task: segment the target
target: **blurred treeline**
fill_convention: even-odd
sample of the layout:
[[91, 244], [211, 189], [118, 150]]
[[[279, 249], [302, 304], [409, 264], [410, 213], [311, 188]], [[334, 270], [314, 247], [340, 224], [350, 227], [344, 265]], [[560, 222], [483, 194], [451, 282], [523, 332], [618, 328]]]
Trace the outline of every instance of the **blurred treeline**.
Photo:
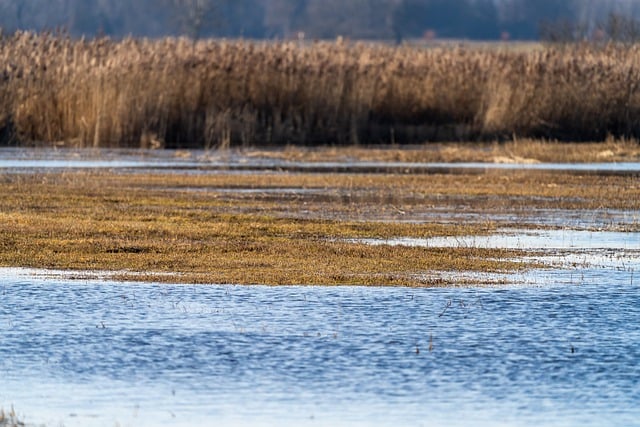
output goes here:
[[610, 13], [629, 18], [640, 15], [640, 1], [636, 0], [19, 0], [0, 0], [0, 26], [6, 34], [18, 29], [31, 30], [64, 29], [74, 36], [106, 35], [117, 38], [127, 36], [159, 37], [169, 35], [185, 34], [195, 37], [215, 37], [285, 39], [302, 37], [309, 39], [331, 39], [340, 36], [358, 39], [396, 40], [424, 38], [495, 40], [499, 39], [532, 40], [548, 34], [548, 29], [553, 27], [555, 36], [560, 29], [566, 33], [569, 29], [572, 37], [593, 34]]

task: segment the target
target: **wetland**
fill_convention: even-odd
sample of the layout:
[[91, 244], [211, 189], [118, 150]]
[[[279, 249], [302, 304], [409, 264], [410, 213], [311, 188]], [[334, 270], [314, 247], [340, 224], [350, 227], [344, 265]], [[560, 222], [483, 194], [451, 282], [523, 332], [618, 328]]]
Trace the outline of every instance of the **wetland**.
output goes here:
[[637, 361], [640, 351], [638, 286], [640, 279], [640, 163], [635, 142], [578, 145], [528, 142], [486, 145], [438, 145], [402, 148], [333, 148], [191, 151], [28, 149], [0, 149], [0, 377], [0, 408], [31, 425], [99, 426], [116, 425], [377, 425], [633, 425], [638, 418]]
[[[223, 152], [81, 151], [34, 150], [30, 156], [11, 149], [3, 160], [0, 191], [2, 220], [0, 266], [81, 271], [112, 271], [120, 280], [146, 278], [176, 283], [214, 283], [288, 285], [385, 285], [426, 286], [456, 284], [438, 273], [461, 271], [494, 272], [516, 271], [537, 266], [529, 258], [541, 248], [450, 245], [427, 248], [414, 245], [369, 245], [361, 239], [424, 238], [497, 234], [506, 228], [539, 228], [637, 232], [640, 188], [637, 162], [599, 164], [590, 169], [584, 164], [564, 163], [564, 168], [532, 167], [495, 167], [496, 163], [481, 163], [484, 168], [468, 167], [468, 163], [449, 163], [446, 168], [438, 168], [438, 162], [403, 160], [400, 166], [383, 158], [362, 160], [358, 155], [372, 151], [330, 149], [323, 155], [316, 150], [302, 150], [262, 152]], [[385, 155], [408, 156], [411, 151], [389, 150]]]
[[319, 425], [630, 426], [640, 419], [637, 381], [640, 352], [638, 283], [640, 222], [640, 136], [638, 83], [640, 48], [622, 43], [553, 45], [532, 49], [454, 45], [418, 47], [344, 41], [307, 43], [228, 40], [71, 38], [61, 32], [19, 32], [1, 37], [0, 55], [4, 60], [0, 84], [0, 326], [0, 426]]

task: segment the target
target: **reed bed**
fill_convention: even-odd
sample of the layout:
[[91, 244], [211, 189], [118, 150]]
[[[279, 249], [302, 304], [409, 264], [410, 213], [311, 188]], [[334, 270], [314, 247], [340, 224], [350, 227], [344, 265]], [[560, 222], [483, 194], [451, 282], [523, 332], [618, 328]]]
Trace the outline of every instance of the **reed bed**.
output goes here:
[[12, 406], [12, 409], [6, 414], [4, 410], [0, 408], [0, 427], [23, 427], [27, 424], [20, 420]]
[[640, 138], [640, 46], [576, 46], [525, 50], [448, 46], [429, 48], [341, 42], [318, 42], [310, 44], [212, 40], [193, 41], [182, 38], [112, 40], [108, 39], [80, 40], [49, 33], [19, 32], [0, 40], [0, 143], [38, 143], [88, 147], [165, 147], [204, 148], [237, 145], [290, 145], [396, 143], [418, 143], [428, 141], [496, 140], [525, 137], [579, 141], [598, 141], [610, 137]]

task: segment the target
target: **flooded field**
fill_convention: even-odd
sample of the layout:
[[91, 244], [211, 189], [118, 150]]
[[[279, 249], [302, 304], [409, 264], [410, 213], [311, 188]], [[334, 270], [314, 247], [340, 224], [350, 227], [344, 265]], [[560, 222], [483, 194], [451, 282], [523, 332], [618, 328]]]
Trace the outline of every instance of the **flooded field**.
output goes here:
[[331, 157], [327, 162], [275, 152], [86, 151], [0, 149], [1, 198], [0, 269], [0, 409], [14, 408], [26, 425], [65, 426], [249, 425], [354, 426], [630, 426], [640, 420], [640, 365], [640, 163], [444, 163]]

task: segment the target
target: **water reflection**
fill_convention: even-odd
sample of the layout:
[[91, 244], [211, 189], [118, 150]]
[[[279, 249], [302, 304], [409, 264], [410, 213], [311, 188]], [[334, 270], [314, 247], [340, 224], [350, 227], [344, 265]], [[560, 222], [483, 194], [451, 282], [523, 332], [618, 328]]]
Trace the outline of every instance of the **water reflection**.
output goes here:
[[640, 296], [637, 285], [630, 284], [627, 276], [603, 275], [597, 286], [576, 277], [571, 285], [550, 281], [539, 286], [492, 289], [415, 289], [200, 286], [176, 286], [39, 279], [18, 270], [2, 270], [0, 317], [0, 406], [14, 406], [28, 421], [53, 425], [200, 425], [593, 425], [630, 425], [640, 419], [640, 391], [637, 387], [640, 365]]

